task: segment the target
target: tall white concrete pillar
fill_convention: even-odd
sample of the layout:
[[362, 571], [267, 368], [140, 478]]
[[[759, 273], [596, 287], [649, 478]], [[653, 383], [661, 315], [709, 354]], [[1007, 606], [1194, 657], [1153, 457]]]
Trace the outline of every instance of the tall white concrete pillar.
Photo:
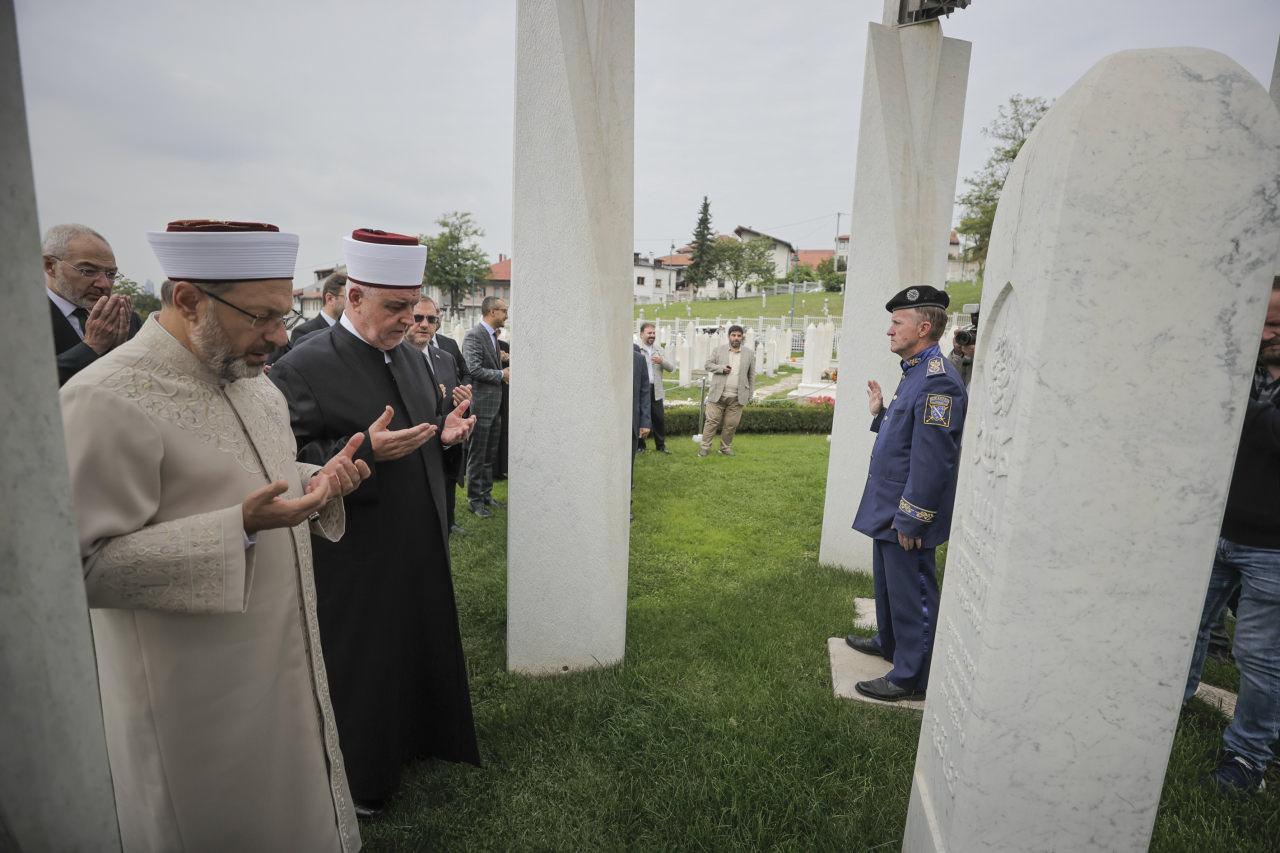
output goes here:
[[0, 455], [0, 481], [6, 484], [0, 516], [0, 731], [0, 849], [119, 850], [120, 842], [108, 762], [86, 598], [72, 510], [48, 305], [41, 284], [39, 235], [13, 4], [0, 3], [0, 290], [6, 310], [0, 313], [0, 361], [5, 372], [0, 417], [9, 440], [9, 451]]
[[[520, 0], [518, 7], [516, 104], [514, 140], [513, 317], [527, 328], [550, 327], [559, 321], [573, 330], [554, 346], [518, 348], [511, 389], [508, 585], [508, 667], [515, 672], [551, 673], [612, 664], [623, 659], [628, 568], [632, 355], [631, 286], [633, 195], [634, 0]], [[565, 389], [565, 365], [573, 365], [574, 381]]]
[[886, 2], [884, 24], [869, 24], [851, 225], [851, 237], [840, 351], [837, 403], [834, 417], [819, 560], [849, 570], [871, 570], [870, 540], [850, 528], [865, 483], [873, 439], [865, 394], [866, 380], [877, 379], [883, 387], [895, 388], [898, 373], [884, 333], [889, 321], [883, 306], [894, 293], [912, 283], [943, 288], [971, 46], [968, 42], [944, 37], [938, 21], [903, 27], [896, 27], [898, 2]]

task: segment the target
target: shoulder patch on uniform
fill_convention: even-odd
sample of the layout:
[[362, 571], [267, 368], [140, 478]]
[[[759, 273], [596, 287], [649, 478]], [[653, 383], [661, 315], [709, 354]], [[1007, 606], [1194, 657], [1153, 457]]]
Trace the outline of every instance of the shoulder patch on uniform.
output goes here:
[[927, 425], [935, 425], [949, 428], [953, 399], [950, 395], [937, 394], [927, 394], [925, 403], [923, 423]]
[[930, 358], [927, 367], [927, 371], [926, 375], [936, 375], [945, 373], [945, 369], [943, 365], [943, 358], [938, 356]]

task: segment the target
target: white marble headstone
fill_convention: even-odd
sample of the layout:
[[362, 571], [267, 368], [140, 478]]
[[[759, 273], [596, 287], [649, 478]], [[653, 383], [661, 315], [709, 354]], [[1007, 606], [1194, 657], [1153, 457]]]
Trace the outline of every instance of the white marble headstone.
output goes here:
[[1144, 851], [1149, 843], [1231, 474], [1280, 240], [1280, 116], [1260, 83], [1227, 57], [1201, 49], [1126, 51], [1102, 60], [1056, 102], [1023, 147], [1004, 188], [993, 231], [982, 302], [982, 319], [926, 711], [918, 751], [904, 850]]

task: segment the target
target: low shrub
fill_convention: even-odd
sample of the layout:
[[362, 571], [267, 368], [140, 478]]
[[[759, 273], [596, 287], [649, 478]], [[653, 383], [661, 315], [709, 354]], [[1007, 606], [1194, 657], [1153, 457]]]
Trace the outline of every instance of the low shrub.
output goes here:
[[[786, 433], [831, 434], [834, 407], [822, 405], [797, 405], [792, 402], [768, 401], [744, 407], [738, 433]], [[694, 406], [667, 408], [664, 414], [667, 435], [694, 435], [701, 431], [702, 425], [698, 419], [698, 408]]]

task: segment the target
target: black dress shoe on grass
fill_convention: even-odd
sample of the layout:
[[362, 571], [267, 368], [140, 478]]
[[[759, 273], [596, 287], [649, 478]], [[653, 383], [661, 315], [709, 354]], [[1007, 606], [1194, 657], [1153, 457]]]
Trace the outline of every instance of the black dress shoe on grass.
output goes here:
[[883, 651], [879, 644], [877, 639], [873, 637], [870, 638], [857, 635], [848, 635], [845, 639], [846, 644], [853, 649], [859, 652], [884, 659]]
[[503, 508], [505, 507], [505, 503], [490, 496], [488, 496], [484, 499], [484, 503], [488, 506]]
[[920, 701], [926, 698], [925, 691], [914, 688], [903, 688], [889, 681], [887, 677], [881, 677], [873, 680], [859, 682], [854, 686], [858, 693], [871, 698], [886, 702], [909, 701]]
[[453, 535], [466, 535], [467, 533], [466, 529], [459, 525], [455, 523], [450, 526], [450, 533]]
[[492, 513], [484, 503], [476, 501], [469, 506], [472, 513], [481, 518], [488, 518], [492, 517]]

